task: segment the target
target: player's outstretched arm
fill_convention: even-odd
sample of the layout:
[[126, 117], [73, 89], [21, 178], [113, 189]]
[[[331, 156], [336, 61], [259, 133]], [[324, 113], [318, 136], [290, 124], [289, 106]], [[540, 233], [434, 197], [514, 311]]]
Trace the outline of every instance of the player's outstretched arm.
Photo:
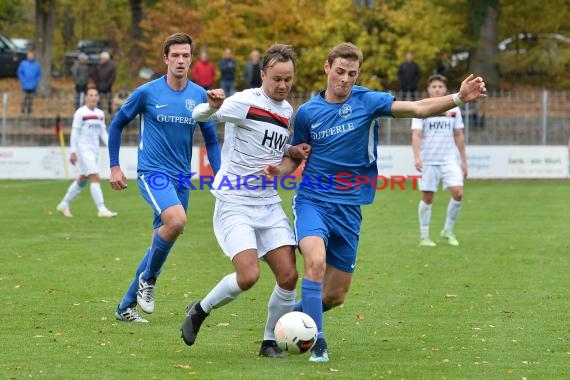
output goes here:
[[411, 117], [420, 118], [424, 118], [436, 115], [463, 104], [477, 99], [486, 97], [486, 88], [483, 79], [470, 74], [462, 83], [459, 92], [454, 94], [440, 97], [432, 97], [413, 102], [407, 101], [394, 101], [391, 110], [393, 116], [397, 118], [407, 118]]

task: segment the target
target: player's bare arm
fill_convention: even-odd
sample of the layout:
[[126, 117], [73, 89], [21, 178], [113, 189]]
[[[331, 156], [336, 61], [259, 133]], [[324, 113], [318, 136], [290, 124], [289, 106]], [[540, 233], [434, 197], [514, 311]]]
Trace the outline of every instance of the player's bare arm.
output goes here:
[[266, 176], [268, 180], [272, 179], [275, 177], [283, 177], [289, 175], [302, 163], [302, 159], [296, 159], [288, 156], [284, 156], [282, 160], [279, 164], [269, 164], [264, 167], [262, 172]]
[[127, 185], [126, 178], [120, 166], [113, 166], [115, 167], [111, 167], [110, 182], [111, 187], [115, 190], [122, 190], [127, 188]]
[[455, 130], [454, 135], [456, 145], [460, 155], [460, 159], [461, 161], [460, 166], [463, 174], [465, 178], [467, 177], [468, 173], [468, 168], [466, 152], [465, 145], [464, 135], [463, 130], [459, 129], [460, 130]]
[[391, 110], [393, 116], [397, 118], [413, 117], [418, 118], [425, 118], [439, 114], [464, 103], [470, 102], [477, 99], [486, 97], [487, 93], [484, 81], [481, 77], [476, 77], [471, 73], [462, 83], [459, 92], [455, 94], [438, 97], [428, 98], [413, 102], [409, 101], [394, 101]]
[[421, 131], [419, 130], [413, 130], [412, 133], [412, 146], [414, 158], [415, 166], [415, 167], [420, 173], [422, 170], [423, 164], [421, 160], [420, 152], [421, 136]]

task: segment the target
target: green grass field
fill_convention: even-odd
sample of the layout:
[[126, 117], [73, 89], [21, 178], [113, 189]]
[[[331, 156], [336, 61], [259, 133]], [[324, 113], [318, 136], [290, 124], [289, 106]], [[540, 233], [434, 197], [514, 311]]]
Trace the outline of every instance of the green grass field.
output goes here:
[[[65, 219], [53, 210], [70, 183], [65, 181], [0, 181], [2, 205], [0, 259], [1, 323], [0, 378], [7, 379], [43, 378], [48, 379], [176, 379], [180, 378], [211, 379], [567, 379], [570, 365], [569, 295], [570, 279], [568, 182], [560, 181], [467, 181], [464, 206], [455, 230], [461, 246], [418, 247], [417, 205], [420, 195], [414, 191], [380, 191], [374, 205], [365, 207], [357, 270], [345, 305], [325, 314], [325, 327], [331, 361], [325, 364], [309, 363], [307, 354], [275, 361], [257, 356], [265, 322], [267, 301], [273, 286], [272, 274], [265, 266], [260, 283], [233, 303], [212, 312], [193, 347], [185, 347], [178, 333], [187, 303], [204, 295], [222, 276], [232, 271], [232, 265], [219, 249], [212, 232], [213, 197], [206, 191], [192, 191], [188, 227], [171, 253], [157, 285], [157, 306], [148, 326], [115, 321], [113, 314], [151, 237], [151, 212], [137, 192], [134, 180], [126, 192], [114, 192], [104, 184], [107, 207], [120, 213], [112, 220], [98, 219], [87, 188], [72, 205], [74, 219]], [[437, 194], [432, 215], [432, 237], [436, 238], [442, 226], [449, 196], [441, 192]], [[287, 210], [292, 193], [282, 193]], [[297, 264], [302, 275], [301, 258]]]

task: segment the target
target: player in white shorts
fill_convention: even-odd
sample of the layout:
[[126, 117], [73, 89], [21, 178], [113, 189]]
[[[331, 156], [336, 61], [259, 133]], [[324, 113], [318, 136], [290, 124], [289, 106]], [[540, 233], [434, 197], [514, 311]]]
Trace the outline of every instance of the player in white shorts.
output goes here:
[[116, 212], [110, 211], [105, 207], [103, 193], [100, 184], [99, 168], [100, 140], [107, 146], [108, 140], [108, 134], [106, 129], [105, 116], [103, 111], [96, 106], [99, 99], [98, 91], [94, 88], [89, 88], [85, 96], [85, 105], [77, 109], [74, 115], [70, 139], [70, 162], [74, 165], [78, 164], [79, 176], [69, 187], [62, 201], [58, 204], [57, 209], [66, 217], [72, 217], [70, 209], [70, 204], [87, 184], [90, 180], [90, 189], [93, 200], [98, 210], [98, 217], [110, 218], [117, 216]]
[[[275, 341], [274, 328], [278, 319], [293, 308], [296, 292], [297, 273], [294, 250], [296, 242], [288, 219], [281, 206], [281, 199], [277, 191], [277, 183], [268, 181], [264, 175], [264, 168], [270, 164], [279, 164], [286, 150], [297, 158], [306, 158], [310, 148], [306, 143], [289, 149], [289, 122], [293, 113], [291, 105], [285, 100], [291, 90], [294, 74], [296, 56], [290, 45], [274, 44], [266, 52], [261, 69], [262, 87], [244, 90], [224, 100], [223, 90], [208, 90], [208, 102], [195, 106], [192, 117], [198, 121], [214, 120], [225, 123], [225, 136], [221, 156], [221, 166], [214, 179], [211, 192], [216, 198], [214, 217], [214, 232], [223, 251], [232, 261], [236, 271], [224, 277], [204, 298], [188, 305], [186, 318], [181, 328], [183, 341], [188, 345], [193, 345], [202, 323], [212, 310], [230, 302], [249, 289], [258, 281], [260, 274], [259, 259], [264, 259], [275, 275], [276, 283], [268, 304], [268, 313], [263, 341], [259, 352], [260, 356], [279, 358], [284, 356]], [[291, 164], [290, 171], [295, 168]]]
[[[422, 119], [412, 119], [412, 144], [416, 169], [423, 174], [419, 184], [422, 195], [418, 210], [421, 237], [420, 246], [436, 246], [435, 242], [429, 238], [429, 229], [432, 205], [434, 194], [438, 189], [439, 182], [443, 182], [443, 189], [450, 189], [451, 197], [448, 206], [445, 224], [440, 236], [453, 246], [460, 245], [453, 232], [453, 228], [461, 209], [463, 193], [463, 183], [468, 171], [463, 130], [464, 126], [459, 106], [442, 114]], [[447, 94], [447, 80], [444, 76], [437, 74], [429, 77], [427, 90], [430, 97], [439, 97]], [[456, 158], [459, 151], [460, 163]]]

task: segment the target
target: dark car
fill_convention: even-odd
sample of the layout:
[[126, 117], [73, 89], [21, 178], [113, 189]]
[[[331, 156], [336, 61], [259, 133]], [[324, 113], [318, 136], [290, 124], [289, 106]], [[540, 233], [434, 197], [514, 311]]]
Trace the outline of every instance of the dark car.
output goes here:
[[100, 39], [96, 39], [92, 40], [80, 40], [77, 45], [75, 51], [64, 53], [65, 72], [70, 75], [71, 71], [73, 64], [78, 58], [79, 54], [83, 53], [87, 55], [87, 63], [89, 67], [95, 66], [99, 61], [99, 55], [104, 51], [108, 51], [112, 56], [113, 50], [111, 45], [108, 40]]
[[1, 34], [0, 35], [0, 77], [17, 77], [17, 69], [19, 64], [22, 60], [26, 59], [27, 54], [26, 50], [20, 49], [15, 46], [10, 39]]

